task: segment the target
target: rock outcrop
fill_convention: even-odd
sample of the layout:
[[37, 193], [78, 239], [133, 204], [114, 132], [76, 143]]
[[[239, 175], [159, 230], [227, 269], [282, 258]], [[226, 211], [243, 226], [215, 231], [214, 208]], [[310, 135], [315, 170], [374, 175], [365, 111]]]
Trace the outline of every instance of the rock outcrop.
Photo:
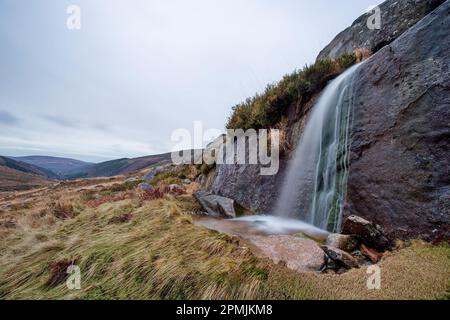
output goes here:
[[449, 63], [450, 41], [450, 1], [447, 1], [392, 43], [381, 50], [362, 65], [356, 80], [359, 84], [355, 94], [354, 125], [351, 134], [351, 154], [346, 203], [344, 215], [357, 215], [381, 225], [391, 238], [407, 238], [424, 237], [428, 239], [448, 227], [450, 219], [450, 72]]
[[200, 191], [193, 194], [193, 195], [202, 206], [205, 211], [211, 216], [217, 217], [221, 216], [229, 218], [236, 218], [235, 204], [234, 200], [227, 198], [215, 195], [213, 195], [203, 191]]
[[314, 240], [307, 239], [293, 236], [283, 235], [272, 235], [270, 236], [254, 236], [248, 239], [247, 240], [254, 249], [257, 256], [264, 258], [270, 258], [275, 264], [284, 263], [289, 269], [300, 272], [320, 271], [325, 263], [325, 257], [324, 253]]
[[365, 48], [369, 49], [374, 53], [397, 38], [434, 9], [444, 2], [444, 0], [389, 0], [384, 2], [379, 6], [380, 12], [381, 29], [368, 29], [367, 22], [374, 12], [368, 12], [360, 17], [349, 27], [337, 35], [320, 53], [317, 59], [335, 59], [344, 54], [348, 54], [352, 53], [359, 48]]

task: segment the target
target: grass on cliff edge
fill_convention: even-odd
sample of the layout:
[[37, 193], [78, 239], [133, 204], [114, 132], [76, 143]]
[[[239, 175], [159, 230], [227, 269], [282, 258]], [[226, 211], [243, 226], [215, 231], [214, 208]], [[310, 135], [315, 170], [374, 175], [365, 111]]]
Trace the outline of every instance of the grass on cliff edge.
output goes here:
[[[257, 258], [235, 238], [193, 225], [191, 213], [199, 208], [190, 196], [183, 196], [176, 199], [171, 197], [158, 200], [142, 202], [134, 199], [105, 203], [96, 208], [87, 207], [83, 202], [73, 204], [74, 219], [51, 219], [43, 213], [39, 203], [13, 212], [0, 212], [0, 222], [15, 215], [15, 224], [0, 223], [0, 297], [4, 299], [440, 299], [446, 297], [450, 276], [450, 249], [446, 246], [434, 247], [418, 242], [398, 252], [386, 256], [380, 264], [382, 272], [382, 289], [373, 291], [366, 290], [366, 269], [353, 270], [343, 275], [298, 274], [284, 267]], [[65, 285], [66, 275], [64, 271], [73, 260], [81, 269], [81, 290], [69, 291]], [[70, 201], [83, 201], [75, 197]]]

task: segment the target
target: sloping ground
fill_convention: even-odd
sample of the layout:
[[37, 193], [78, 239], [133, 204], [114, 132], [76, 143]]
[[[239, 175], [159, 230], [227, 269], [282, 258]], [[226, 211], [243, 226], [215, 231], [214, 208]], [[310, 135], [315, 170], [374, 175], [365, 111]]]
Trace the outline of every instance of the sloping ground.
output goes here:
[[32, 174], [40, 176], [44, 178], [52, 179], [56, 179], [57, 175], [52, 172], [51, 171], [34, 165], [19, 161], [17, 161], [7, 157], [0, 156], [0, 166], [5, 167], [16, 170], [21, 172], [26, 173]]
[[[293, 272], [281, 264], [277, 265], [255, 257], [249, 249], [240, 245], [237, 238], [192, 225], [192, 214], [198, 212], [199, 207], [190, 195], [174, 197], [168, 195], [159, 200], [147, 201], [140, 200], [133, 190], [115, 192], [103, 186], [91, 186], [90, 191], [84, 191], [73, 184], [44, 192], [29, 206], [5, 209], [0, 214], [0, 298], [7, 299], [29, 298], [36, 299], [220, 299], [400, 299], [438, 299], [446, 297], [450, 278], [450, 248], [446, 246], [433, 246], [417, 243], [385, 257], [380, 264], [382, 279], [381, 290], [370, 290], [366, 288], [367, 275], [365, 269], [353, 270], [341, 276]], [[64, 283], [67, 277], [65, 270], [72, 261], [81, 268], [81, 290], [68, 291]]]
[[14, 191], [27, 190], [43, 186], [46, 186], [52, 183], [51, 181], [45, 178], [31, 173], [27, 173], [4, 166], [0, 166], [0, 192]]
[[26, 156], [24, 157], [14, 157], [13, 159], [43, 168], [49, 170], [58, 175], [62, 175], [66, 172], [74, 170], [93, 165], [94, 164], [74, 159], [57, 157], [43, 156]]
[[109, 177], [122, 174], [125, 174], [137, 171], [159, 163], [171, 159], [171, 153], [164, 154], [127, 159], [129, 158], [118, 159], [97, 164], [83, 168], [72, 170], [65, 173], [64, 177], [68, 179], [86, 178], [103, 177]]

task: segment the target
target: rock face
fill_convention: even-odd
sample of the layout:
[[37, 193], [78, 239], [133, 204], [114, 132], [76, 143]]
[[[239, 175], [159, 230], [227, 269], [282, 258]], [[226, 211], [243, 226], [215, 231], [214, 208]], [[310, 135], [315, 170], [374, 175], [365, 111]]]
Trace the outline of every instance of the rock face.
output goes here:
[[265, 258], [270, 258], [275, 263], [285, 263], [287, 267], [295, 271], [304, 272], [319, 271], [325, 263], [325, 257], [324, 253], [316, 243], [312, 240], [293, 236], [281, 235], [273, 235], [271, 236], [254, 236], [248, 239], [248, 240], [254, 248], [256, 255]]
[[217, 217], [222, 216], [229, 218], [236, 218], [236, 212], [234, 206], [234, 200], [227, 198], [215, 195], [213, 195], [203, 191], [200, 191], [193, 194], [193, 195], [206, 211], [207, 211], [208, 215]]
[[362, 65], [357, 76], [358, 86], [355, 95], [354, 126], [351, 133], [350, 160], [347, 195], [344, 213], [348, 215], [357, 215], [381, 225], [389, 236], [401, 238], [412, 238], [420, 236], [431, 238], [441, 230], [448, 227], [450, 219], [450, 76], [449, 59], [450, 45], [450, 0], [446, 2], [389, 45], [381, 50]]
[[324, 59], [328, 58], [335, 59], [344, 54], [352, 53], [359, 48], [366, 48], [375, 52], [397, 38], [438, 6], [444, 2], [444, 0], [387, 0], [379, 6], [381, 17], [381, 29], [376, 29], [372, 30], [367, 27], [367, 22], [369, 18], [374, 12], [367, 13], [358, 18], [351, 26], [340, 33], [332, 40], [332, 42], [321, 51], [317, 59]]

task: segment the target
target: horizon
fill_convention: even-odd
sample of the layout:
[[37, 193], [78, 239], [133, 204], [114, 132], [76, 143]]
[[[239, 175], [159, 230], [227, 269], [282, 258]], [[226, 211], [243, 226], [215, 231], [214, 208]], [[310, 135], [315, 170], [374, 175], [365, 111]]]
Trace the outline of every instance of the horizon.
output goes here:
[[75, 1], [81, 10], [81, 30], [68, 30], [66, 26], [68, 0], [57, 3], [48, 0], [26, 4], [30, 10], [23, 11], [20, 1], [0, 3], [0, 39], [3, 43], [0, 62], [3, 72], [0, 77], [0, 154], [7, 156], [23, 156], [31, 154], [78, 159], [89, 162], [100, 162], [121, 158], [133, 158], [172, 151], [171, 132], [182, 127], [191, 131], [194, 120], [202, 120], [204, 127], [223, 131], [233, 106], [262, 91], [269, 84], [279, 81], [284, 75], [313, 62], [321, 49], [337, 35], [337, 31], [347, 27], [370, 6], [382, 1], [347, 1], [343, 3], [333, 3], [323, 0], [312, 3], [287, 0], [276, 3], [256, 1], [232, 1], [212, 4], [203, 0], [187, 3], [176, 1], [169, 2], [141, 1], [131, 4], [119, 1]]

